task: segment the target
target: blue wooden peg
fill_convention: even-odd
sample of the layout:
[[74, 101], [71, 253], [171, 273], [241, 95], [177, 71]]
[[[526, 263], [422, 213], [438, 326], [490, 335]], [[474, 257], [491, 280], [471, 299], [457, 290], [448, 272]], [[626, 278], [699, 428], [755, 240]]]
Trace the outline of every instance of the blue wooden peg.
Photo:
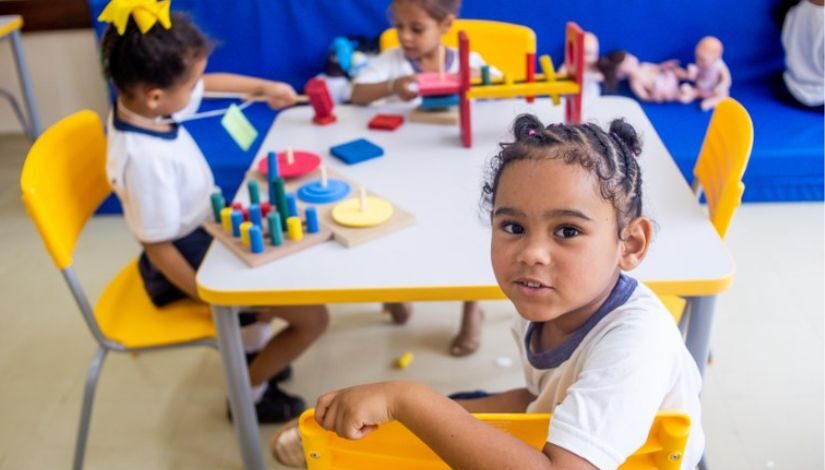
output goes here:
[[316, 233], [319, 231], [317, 211], [315, 207], [307, 207], [305, 210], [305, 217], [307, 229], [307, 233]]

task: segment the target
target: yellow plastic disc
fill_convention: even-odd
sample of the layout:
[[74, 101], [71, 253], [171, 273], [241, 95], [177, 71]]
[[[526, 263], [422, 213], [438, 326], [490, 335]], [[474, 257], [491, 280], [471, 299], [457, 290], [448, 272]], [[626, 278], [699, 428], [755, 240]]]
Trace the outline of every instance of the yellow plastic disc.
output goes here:
[[361, 210], [360, 198], [355, 197], [344, 201], [333, 208], [332, 213], [333, 220], [340, 225], [352, 227], [371, 227], [379, 225], [389, 220], [393, 213], [393, 208], [391, 204], [384, 200], [376, 197], [367, 197], [365, 211]]

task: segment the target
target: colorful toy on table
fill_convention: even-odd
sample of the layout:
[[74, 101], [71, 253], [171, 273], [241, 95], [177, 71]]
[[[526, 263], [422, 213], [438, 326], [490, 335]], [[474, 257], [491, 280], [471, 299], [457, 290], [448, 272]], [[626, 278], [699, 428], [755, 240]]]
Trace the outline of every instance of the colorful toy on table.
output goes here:
[[316, 78], [308, 81], [305, 87], [305, 92], [315, 113], [313, 120], [314, 124], [325, 125], [335, 122], [337, 119], [333, 112], [334, 105], [325, 82], [321, 79]]
[[384, 152], [381, 147], [365, 139], [361, 138], [331, 147], [330, 150], [331, 154], [350, 165], [382, 156]]
[[226, 208], [225, 200], [221, 192], [216, 192], [212, 194], [210, 198], [213, 211], [214, 220], [217, 224], [222, 222], [221, 215], [222, 210]]
[[559, 104], [561, 96], [565, 96], [565, 121], [571, 123], [581, 122], [584, 67], [584, 33], [578, 25], [568, 21], [565, 32], [565, 67], [568, 72], [565, 76], [557, 76], [550, 57], [545, 55], [540, 58], [539, 62], [542, 67], [542, 75], [535, 74], [535, 54], [529, 53], [525, 55], [526, 78], [524, 82], [515, 83], [511, 77], [505, 76], [503, 82], [494, 84], [484, 77], [485, 72], [482, 68], [482, 84], [471, 84], [471, 72], [469, 64], [470, 42], [464, 30], [458, 32], [459, 54], [459, 72], [455, 83], [450, 79], [450, 75], [446, 75], [444, 80], [439, 80], [438, 76], [423, 76], [419, 81], [420, 95], [443, 95], [455, 93], [459, 94], [459, 120], [462, 142], [465, 147], [472, 147], [471, 120], [471, 110], [468, 102], [472, 99], [492, 99], [522, 97], [529, 99], [536, 96], [550, 96], [554, 104]]
[[403, 124], [405, 118], [401, 115], [387, 114], [376, 114], [368, 123], [368, 128], [376, 130], [385, 130], [394, 131]]
[[393, 216], [393, 206], [385, 200], [374, 196], [368, 196], [363, 185], [360, 189], [358, 198], [352, 198], [342, 202], [334, 207], [331, 214], [334, 221], [338, 224], [349, 227], [372, 227], [380, 225], [388, 221]]
[[730, 71], [722, 59], [724, 48], [722, 43], [717, 37], [707, 36], [700, 40], [696, 47], [695, 52], [696, 63], [688, 65], [684, 78], [692, 82], [682, 84], [680, 100], [683, 103], [689, 103], [696, 99], [701, 99], [700, 108], [704, 111], [712, 109], [722, 100], [728, 97], [732, 80]]
[[319, 204], [323, 204], [335, 202], [347, 196], [350, 191], [350, 186], [344, 180], [328, 178], [326, 166], [322, 164], [319, 167], [320, 175], [320, 179], [308, 182], [300, 187], [297, 192], [298, 197], [305, 202]]
[[[319, 224], [317, 208], [307, 206], [304, 210], [306, 218], [305, 222], [299, 218], [297, 204], [293, 204], [292, 215], [282, 219], [280, 211], [284, 208], [289, 212], [290, 200], [295, 201], [294, 193], [287, 196], [283, 188], [284, 181], [280, 178], [275, 178], [275, 186], [281, 186], [280, 190], [276, 189], [275, 194], [284, 193], [284, 198], [266, 214], [266, 224], [263, 220], [262, 207], [269, 203], [252, 204], [244, 208], [240, 202], [233, 203], [231, 207], [222, 207], [219, 213], [221, 224], [215, 223], [211, 218], [202, 224], [206, 230], [247, 264], [254, 267], [298, 252], [328, 240], [332, 237], [332, 232]], [[243, 212], [249, 213], [249, 221], [243, 221]], [[254, 192], [254, 185], [247, 185], [250, 189]], [[307, 226], [305, 233], [303, 226], [304, 222]]]
[[[605, 79], [604, 75], [599, 66], [600, 56], [599, 58], [600, 48], [598, 37], [593, 33], [588, 31], [584, 33], [584, 51], [583, 55], [584, 65], [582, 92], [582, 96], [585, 98], [597, 97], [601, 95], [601, 84]], [[559, 69], [559, 74], [563, 75], [567, 74], [566, 66], [562, 65]]]
[[275, 152], [269, 152], [266, 159], [261, 159], [258, 164], [258, 172], [268, 178], [270, 165], [274, 165], [276, 169], [274, 176], [286, 179], [295, 178], [314, 171], [320, 163], [321, 159], [317, 154], [307, 151], [296, 151], [291, 147], [287, 147], [285, 151], [277, 153]]

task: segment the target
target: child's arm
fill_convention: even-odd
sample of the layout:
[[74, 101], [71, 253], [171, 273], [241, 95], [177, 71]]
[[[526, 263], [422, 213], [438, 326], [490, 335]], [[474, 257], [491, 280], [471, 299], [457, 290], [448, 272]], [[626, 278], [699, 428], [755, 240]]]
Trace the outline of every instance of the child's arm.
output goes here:
[[524, 413], [529, 403], [537, 398], [529, 392], [525, 387], [487, 396], [482, 398], [462, 400], [454, 400], [466, 410], [471, 413]]
[[196, 278], [195, 271], [188, 263], [171, 241], [166, 242], [148, 243], [143, 243], [143, 246], [150, 261], [169, 281], [190, 297], [194, 299], [199, 299], [196, 284]]
[[295, 104], [297, 97], [295, 90], [290, 85], [285, 83], [241, 75], [225, 73], [213, 73], [204, 75], [204, 86], [206, 91], [215, 91], [234, 92], [252, 95], [261, 95], [267, 97], [267, 101], [270, 107], [277, 109]]
[[452, 468], [485, 469], [516, 468], [547, 469], [590, 469], [595, 468], [586, 460], [555, 445], [545, 444], [543, 452], [532, 448], [524, 442], [473, 417], [457, 403], [420, 384], [408, 382], [387, 382], [355, 387], [326, 394], [317, 401], [315, 418], [321, 426], [349, 439], [359, 439], [371, 432], [380, 424], [397, 419], [433, 449]]
[[367, 105], [379, 99], [394, 95], [398, 95], [403, 101], [409, 101], [418, 96], [417, 89], [408, 85], [416, 82], [415, 76], [411, 75], [391, 80], [373, 83], [357, 83], [353, 85], [350, 103], [358, 105]]

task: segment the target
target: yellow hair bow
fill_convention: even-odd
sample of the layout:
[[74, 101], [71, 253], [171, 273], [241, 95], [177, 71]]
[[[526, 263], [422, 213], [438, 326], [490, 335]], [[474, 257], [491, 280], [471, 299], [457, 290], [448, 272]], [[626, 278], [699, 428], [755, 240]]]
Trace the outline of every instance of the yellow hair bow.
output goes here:
[[170, 8], [171, 0], [155, 1], [157, 0], [112, 0], [104, 9], [98, 17], [98, 21], [113, 23], [117, 30], [118, 34], [123, 35], [126, 29], [131, 14], [143, 35], [152, 28], [158, 22], [166, 29], [171, 28]]

